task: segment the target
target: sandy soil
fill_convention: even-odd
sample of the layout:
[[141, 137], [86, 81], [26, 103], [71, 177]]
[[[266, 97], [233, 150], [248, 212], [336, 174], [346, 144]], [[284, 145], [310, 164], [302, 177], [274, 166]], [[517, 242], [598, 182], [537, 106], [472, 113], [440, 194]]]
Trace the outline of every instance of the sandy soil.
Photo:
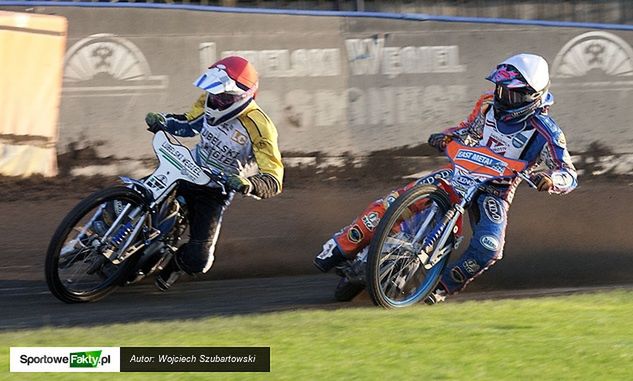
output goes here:
[[[475, 283], [476, 287], [499, 288], [560, 287], [633, 282], [633, 236], [629, 220], [633, 214], [633, 186], [626, 181], [613, 182], [587, 182], [568, 196], [549, 196], [521, 186], [510, 212], [505, 257]], [[261, 201], [238, 197], [226, 214], [216, 253], [216, 265], [201, 279], [295, 275], [315, 273], [310, 260], [332, 233], [351, 221], [376, 196], [384, 194], [396, 184], [362, 183], [358, 182], [319, 182], [301, 187], [290, 186], [277, 198]], [[4, 186], [1, 193], [11, 193], [0, 204], [1, 225], [0, 280], [42, 280], [44, 255], [51, 235], [64, 214], [82, 197], [112, 180], [94, 179], [89, 181], [58, 181], [40, 183], [31, 181]]]

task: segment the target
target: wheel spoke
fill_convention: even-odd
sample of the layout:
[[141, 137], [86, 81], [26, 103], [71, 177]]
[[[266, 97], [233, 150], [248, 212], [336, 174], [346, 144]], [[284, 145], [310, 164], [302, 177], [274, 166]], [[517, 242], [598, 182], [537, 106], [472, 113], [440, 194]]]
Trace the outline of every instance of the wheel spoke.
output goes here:
[[82, 247], [82, 248], [76, 251], [74, 255], [70, 254], [70, 253], [63, 256], [65, 257], [60, 256], [60, 262], [59, 267], [62, 268], [68, 268], [68, 266], [74, 263], [79, 259], [85, 259], [86, 257], [87, 256], [79, 257], [82, 255], [91, 250], [91, 248], [86, 247]]
[[[129, 220], [136, 221], [144, 210], [143, 202], [136, 193], [128, 188], [122, 187], [104, 189], [103, 195], [95, 194], [92, 203], [85, 200], [83, 209], [79, 206], [72, 211], [67, 218], [71, 221], [67, 227], [66, 234], [55, 238], [60, 243], [58, 251], [47, 255], [54, 255], [58, 258], [53, 263], [55, 276], [49, 276], [49, 266], [47, 261], [47, 280], [51, 289], [56, 296], [65, 301], [89, 300], [91, 295], [101, 293], [105, 290], [111, 289], [122, 275], [121, 269], [127, 262], [115, 266], [102, 254], [108, 250], [116, 249], [112, 245], [110, 240], [104, 240], [104, 235], [109, 231], [114, 231]], [[135, 216], [129, 216], [132, 210], [138, 211]], [[129, 242], [134, 243], [131, 237]], [[58, 282], [51, 286], [52, 282]]]
[[[380, 281], [386, 291], [390, 287], [401, 290], [403, 290], [410, 277], [415, 274], [415, 272], [419, 267], [418, 263], [413, 271], [411, 271], [411, 267], [417, 262], [419, 262], [419, 258], [408, 252], [406, 257], [401, 257], [387, 265], [390, 265], [389, 272], [381, 273]], [[394, 274], [394, 269], [396, 268], [396, 264], [398, 264], [399, 269]], [[406, 275], [403, 273], [407, 271]]]

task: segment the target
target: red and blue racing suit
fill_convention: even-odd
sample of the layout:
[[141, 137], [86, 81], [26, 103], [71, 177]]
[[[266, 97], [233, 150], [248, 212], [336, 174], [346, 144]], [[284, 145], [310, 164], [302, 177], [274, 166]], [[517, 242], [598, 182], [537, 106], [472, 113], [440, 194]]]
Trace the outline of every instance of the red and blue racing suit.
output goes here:
[[[521, 122], [513, 124], [503, 123], [495, 118], [493, 105], [493, 94], [487, 93], [480, 97], [469, 117], [457, 126], [444, 131], [446, 135], [455, 134], [460, 135], [465, 142], [472, 145], [486, 146], [496, 153], [509, 158], [527, 161], [532, 172], [543, 163], [547, 168], [543, 171], [553, 180], [553, 186], [549, 193], [562, 194], [570, 192], [577, 186], [577, 175], [566, 147], [566, 141], [563, 133], [548, 113], [553, 97], [549, 92], [542, 105], [532, 116]], [[511, 181], [495, 183], [490, 192], [477, 194], [469, 211], [473, 234], [469, 246], [460, 258], [448, 266], [442, 276], [441, 283], [449, 294], [460, 291], [470, 282], [502, 257], [507, 223], [507, 214], [516, 189], [522, 179], [516, 178]], [[348, 258], [352, 258], [370, 243], [375, 228], [389, 206], [397, 197], [415, 185], [422, 183], [432, 183], [436, 177], [446, 178], [451, 176], [450, 170], [440, 170], [393, 191], [386, 196], [373, 202], [363, 213], [350, 224], [334, 235], [334, 239], [341, 252]]]

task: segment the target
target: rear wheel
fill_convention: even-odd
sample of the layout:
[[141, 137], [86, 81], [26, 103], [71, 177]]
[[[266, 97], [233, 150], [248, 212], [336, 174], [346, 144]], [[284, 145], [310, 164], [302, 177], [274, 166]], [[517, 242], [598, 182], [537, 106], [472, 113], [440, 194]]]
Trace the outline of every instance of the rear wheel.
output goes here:
[[[68, 303], [86, 302], [99, 300], [113, 291], [135, 267], [138, 256], [133, 255], [119, 264], [113, 264], [106, 256], [125, 242], [131, 234], [131, 229], [147, 211], [146, 203], [138, 193], [127, 187], [117, 186], [96, 192], [80, 202], [63, 220], [54, 234], [48, 248], [45, 269], [47, 283], [50, 290], [58, 299]], [[108, 239], [102, 239], [108, 233]]]
[[[422, 251], [421, 244], [424, 239], [440, 222], [450, 207], [448, 193], [434, 186], [423, 185], [412, 188], [399, 197], [389, 208], [381, 220], [372, 241], [369, 251], [366, 271], [368, 291], [374, 303], [385, 308], [397, 308], [404, 307], [417, 303], [434, 290], [447, 263], [448, 254], [427, 271], [417, 255]], [[445, 245], [452, 245], [452, 237]]]

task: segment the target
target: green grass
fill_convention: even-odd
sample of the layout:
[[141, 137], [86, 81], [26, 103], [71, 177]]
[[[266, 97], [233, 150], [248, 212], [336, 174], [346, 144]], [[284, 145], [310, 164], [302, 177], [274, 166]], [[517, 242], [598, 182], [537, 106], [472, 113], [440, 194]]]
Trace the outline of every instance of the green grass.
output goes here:
[[[0, 333], [0, 342], [4, 344], [0, 351], [0, 379], [13, 380], [204, 380], [384, 380], [633, 380], [633, 291], [616, 291], [607, 293], [516, 300], [452, 303], [430, 307], [423, 306], [395, 311], [365, 308], [330, 311], [298, 311], [234, 317], [219, 317], [200, 320], [101, 326], [92, 328], [44, 329]], [[31, 374], [8, 373], [9, 346], [271, 346], [271, 373], [175, 373], [75, 374], [65, 373]]]

